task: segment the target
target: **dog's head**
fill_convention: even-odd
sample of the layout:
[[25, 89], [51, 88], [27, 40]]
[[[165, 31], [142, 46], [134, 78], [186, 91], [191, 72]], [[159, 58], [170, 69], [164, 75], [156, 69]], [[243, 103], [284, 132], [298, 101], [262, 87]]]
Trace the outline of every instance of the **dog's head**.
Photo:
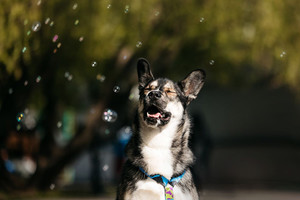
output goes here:
[[147, 126], [152, 127], [159, 127], [163, 126], [167, 124], [172, 120], [177, 120], [182, 118], [186, 107], [192, 100], [196, 98], [198, 94], [204, 83], [205, 75], [204, 71], [199, 69], [193, 71], [184, 78], [183, 80], [176, 83], [166, 78], [160, 78], [156, 79], [154, 78], [150, 69], [150, 65], [147, 60], [142, 58], [138, 60], [137, 66], [140, 98], [139, 111], [140, 118], [142, 118]]

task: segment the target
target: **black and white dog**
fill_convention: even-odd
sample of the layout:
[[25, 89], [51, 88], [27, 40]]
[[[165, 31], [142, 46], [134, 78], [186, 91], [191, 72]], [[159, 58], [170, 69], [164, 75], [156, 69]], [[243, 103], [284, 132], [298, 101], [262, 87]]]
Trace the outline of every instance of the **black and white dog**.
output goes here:
[[194, 184], [190, 168], [194, 159], [193, 154], [189, 148], [190, 124], [190, 120], [186, 110], [189, 103], [196, 98], [204, 83], [205, 75], [204, 71], [199, 69], [191, 72], [186, 78], [181, 81], [176, 83], [166, 78], [161, 78], [155, 79], [152, 74], [149, 63], [144, 58], [138, 60], [137, 66], [140, 97], [136, 120], [133, 127], [133, 134], [127, 146], [126, 151], [128, 158], [124, 166], [120, 184], [118, 188], [117, 196], [117, 200], [163, 200], [167, 199], [184, 200], [199, 200], [198, 193]]

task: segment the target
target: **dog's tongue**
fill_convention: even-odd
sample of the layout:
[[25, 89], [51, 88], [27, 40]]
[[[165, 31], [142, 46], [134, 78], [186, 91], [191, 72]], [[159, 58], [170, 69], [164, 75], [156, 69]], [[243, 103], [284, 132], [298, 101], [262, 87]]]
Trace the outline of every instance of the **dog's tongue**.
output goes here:
[[148, 117], [156, 118], [160, 118], [162, 116], [159, 112], [154, 114], [147, 113]]

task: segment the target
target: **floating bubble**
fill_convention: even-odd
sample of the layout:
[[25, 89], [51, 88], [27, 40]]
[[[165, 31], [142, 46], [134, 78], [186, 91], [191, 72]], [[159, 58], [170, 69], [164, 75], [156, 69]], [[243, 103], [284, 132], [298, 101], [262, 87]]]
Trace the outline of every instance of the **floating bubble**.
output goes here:
[[65, 72], [64, 77], [69, 81], [71, 81], [73, 79], [73, 75], [68, 72]]
[[109, 129], [105, 129], [104, 133], [107, 135], [110, 134], [110, 130]]
[[114, 86], [113, 90], [115, 93], [119, 93], [120, 91], [120, 87], [118, 86]]
[[29, 113], [29, 109], [27, 108], [26, 109], [25, 107], [24, 112], [26, 115]]
[[46, 26], [50, 21], [50, 18], [48, 17], [45, 21]]
[[55, 184], [52, 184], [48, 187], [52, 190], [56, 189], [55, 188]]
[[118, 115], [114, 110], [110, 109], [105, 109], [103, 113], [102, 118], [104, 121], [112, 123], [116, 121], [118, 116]]
[[72, 7], [73, 10], [76, 10], [78, 6], [78, 4], [76, 2]]
[[22, 52], [23, 53], [25, 53], [27, 49], [27, 47], [23, 47]]
[[73, 79], [73, 75], [70, 74], [67, 78], [68, 81], [71, 81]]
[[142, 46], [142, 42], [140, 41], [139, 40], [136, 44], [136, 47], [139, 48]]
[[81, 42], [85, 39], [84, 38], [82, 35], [79, 39], [79, 42]]
[[57, 48], [60, 48], [62, 44], [60, 43], [58, 43], [57, 46]]
[[49, 25], [52, 27], [54, 25], [54, 21], [51, 21], [51, 23]]
[[59, 36], [57, 34], [55, 35], [54, 36], [52, 40], [53, 43], [54, 41], [54, 43], [58, 40]]
[[111, 4], [108, 4], [107, 7], [107, 9], [110, 9], [111, 8]]
[[97, 62], [95, 61], [94, 60], [91, 64], [92, 67], [96, 67], [97, 66]]
[[214, 65], [215, 61], [214, 60], [210, 60], [209, 63], [210, 65]]
[[20, 112], [22, 113], [18, 113], [16, 118], [18, 122], [21, 122], [23, 119], [25, 115], [23, 114], [25, 113]]
[[33, 23], [32, 27], [32, 31], [36, 32], [40, 30], [41, 27], [41, 23], [37, 21]]
[[126, 15], [129, 11], [130, 6], [128, 5], [126, 5], [124, 11], [124, 12]]
[[69, 72], [65, 72], [64, 76], [65, 78], [69, 77], [70, 73]]
[[8, 93], [11, 94], [13, 93], [13, 89], [11, 88], [9, 88]]
[[28, 37], [31, 33], [30, 29], [28, 32], [27, 30], [27, 35]]
[[31, 130], [35, 127], [36, 127], [37, 122], [34, 116], [34, 113], [29, 113], [29, 110], [27, 109], [25, 109], [24, 112], [26, 116], [22, 122], [23, 126], [24, 124], [26, 128], [30, 130]]
[[284, 50], [280, 55], [281, 59], [282, 58], [286, 55], [286, 52]]
[[28, 85], [28, 81], [26, 81], [28, 80], [24, 81], [24, 86], [27, 86]]
[[100, 81], [100, 82], [104, 82], [106, 78], [104, 75], [98, 74], [97, 73], [96, 79]]
[[61, 128], [62, 127], [62, 123], [63, 122], [59, 121], [57, 123], [57, 128]]
[[36, 83], [39, 83], [41, 80], [41, 76], [38, 76], [36, 79]]
[[79, 20], [77, 20], [79, 19], [75, 20], [74, 25], [76, 25], [76, 27], [79, 23]]
[[199, 21], [202, 23], [205, 19], [202, 17], [201, 17]]
[[40, 6], [42, 2], [42, 0], [38, 0], [37, 5], [38, 6]]
[[18, 131], [20, 131], [21, 127], [21, 124], [17, 124], [16, 129]]
[[110, 167], [106, 164], [102, 167], [103, 171], [107, 171], [109, 168]]

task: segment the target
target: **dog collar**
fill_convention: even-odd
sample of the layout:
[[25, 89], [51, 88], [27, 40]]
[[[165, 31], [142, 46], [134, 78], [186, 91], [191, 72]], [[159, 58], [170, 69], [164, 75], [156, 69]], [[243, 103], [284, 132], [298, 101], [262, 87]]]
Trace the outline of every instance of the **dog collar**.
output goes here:
[[148, 177], [152, 179], [163, 186], [165, 191], [165, 199], [168, 200], [172, 200], [174, 199], [174, 195], [173, 188], [183, 177], [186, 171], [186, 170], [180, 175], [176, 177], [171, 178], [171, 180], [169, 180], [163, 176], [158, 174], [150, 176], [143, 168], [139, 167], [140, 171], [142, 172]]

